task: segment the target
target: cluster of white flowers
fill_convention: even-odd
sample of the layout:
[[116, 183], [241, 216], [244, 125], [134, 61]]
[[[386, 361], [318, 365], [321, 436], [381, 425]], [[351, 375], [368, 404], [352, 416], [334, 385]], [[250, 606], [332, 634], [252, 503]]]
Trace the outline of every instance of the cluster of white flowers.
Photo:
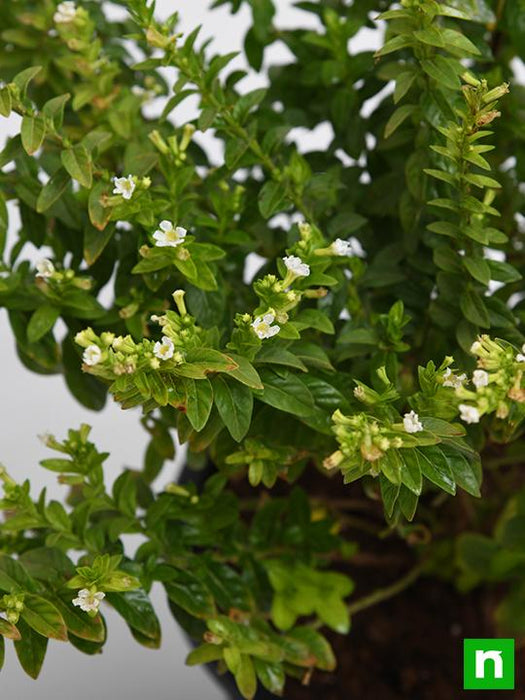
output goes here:
[[93, 592], [88, 589], [82, 589], [78, 592], [78, 596], [72, 600], [73, 605], [80, 607], [83, 612], [97, 612], [101, 603], [105, 596], [104, 592], [97, 591]]
[[84, 349], [83, 356], [83, 361], [85, 365], [91, 366], [95, 366], [101, 361], [102, 357], [102, 352], [100, 348], [96, 345], [93, 344]]
[[310, 275], [310, 266], [302, 261], [298, 256], [291, 255], [283, 258], [286, 267], [294, 276], [299, 277], [306, 277]]
[[77, 9], [74, 2], [68, 0], [60, 3], [57, 7], [53, 17], [54, 22], [58, 24], [63, 23], [69, 23], [74, 21], [76, 15]]
[[128, 175], [127, 177], [119, 177], [121, 178], [114, 177], [113, 180], [114, 185], [113, 194], [120, 195], [124, 198], [122, 199], [130, 200], [133, 194], [136, 187], [136, 184], [132, 175]]
[[443, 386], [448, 387], [456, 388], [460, 388], [467, 379], [467, 375], [464, 373], [458, 376], [454, 374], [450, 368], [447, 368], [443, 375]]
[[154, 345], [153, 352], [156, 357], [161, 360], [165, 361], [173, 358], [174, 352], [174, 344], [172, 340], [166, 336], [163, 336], [161, 341], [157, 341]]
[[48, 259], [43, 259], [38, 262], [36, 266], [37, 272], [36, 277], [38, 277], [46, 279], [51, 277], [55, 272], [55, 268], [52, 262]]
[[276, 316], [272, 313], [268, 313], [261, 317], [258, 317], [253, 321], [251, 325], [259, 339], [267, 339], [272, 337], [279, 333], [281, 327], [277, 324], [273, 325]]
[[404, 415], [403, 422], [404, 429], [408, 433], [416, 433], [421, 431], [424, 429], [422, 424], [417, 413], [413, 410]]
[[157, 242], [154, 244], [158, 247], [176, 247], [183, 243], [187, 234], [187, 230], [185, 228], [178, 226], [174, 227], [173, 222], [166, 220], [160, 222], [159, 227], [153, 235], [153, 239]]

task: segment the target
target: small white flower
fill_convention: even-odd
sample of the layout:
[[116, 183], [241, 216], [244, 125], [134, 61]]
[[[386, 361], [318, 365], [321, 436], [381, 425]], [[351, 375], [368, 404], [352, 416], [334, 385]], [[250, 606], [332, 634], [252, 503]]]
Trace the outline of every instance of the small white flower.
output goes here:
[[451, 369], [447, 368], [443, 375], [444, 380], [443, 382], [443, 386], [455, 388], [460, 388], [466, 380], [467, 378], [466, 374], [462, 374], [458, 376], [452, 373]]
[[96, 592], [92, 593], [89, 589], [81, 589], [78, 593], [78, 597], [72, 600], [73, 605], [80, 607], [83, 612], [90, 612], [92, 611], [97, 612], [100, 606], [101, 601], [104, 599], [105, 595], [103, 592]]
[[36, 277], [46, 278], [50, 278], [55, 272], [55, 268], [52, 262], [48, 259], [43, 259], [38, 262], [36, 266], [37, 272]]
[[525, 354], [521, 353], [518, 353], [516, 356], [516, 362], [520, 363], [524, 363], [525, 361]]
[[489, 375], [486, 371], [477, 369], [473, 373], [472, 382], [477, 389], [487, 386], [489, 382]]
[[129, 200], [132, 196], [136, 186], [136, 185], [131, 174], [126, 177], [119, 177], [121, 178], [114, 177], [113, 180], [114, 185], [113, 194], [120, 194], [124, 199]]
[[159, 359], [165, 361], [172, 358], [174, 354], [174, 344], [172, 340], [166, 336], [163, 336], [161, 341], [157, 341], [154, 345], [153, 351], [155, 356]]
[[470, 424], [479, 423], [480, 419], [480, 415], [478, 410], [476, 407], [465, 404], [459, 404], [460, 418], [465, 422]]
[[481, 343], [478, 341], [474, 341], [472, 345], [471, 344], [470, 352], [473, 354], [478, 354], [482, 347]]
[[302, 260], [297, 256], [287, 256], [283, 258], [286, 268], [295, 275], [299, 277], [306, 277], [310, 275], [310, 268], [308, 264], [302, 262]]
[[419, 432], [423, 430], [423, 426], [419, 419], [419, 415], [412, 410], [404, 415], [403, 422], [404, 428], [407, 433], [414, 433]]
[[279, 333], [280, 329], [280, 325], [272, 325], [275, 320], [275, 315], [271, 313], [268, 313], [261, 317], [257, 317], [251, 324], [257, 336], [261, 339], [267, 339], [272, 337]]
[[176, 247], [185, 241], [184, 240], [187, 234], [187, 230], [181, 226], [174, 227], [172, 221], [164, 220], [160, 222], [159, 227], [153, 235], [153, 239], [156, 241], [155, 245], [159, 247], [168, 247], [166, 246]]
[[67, 23], [72, 22], [75, 18], [77, 9], [74, 2], [68, 1], [59, 3], [53, 16], [54, 23]]
[[360, 242], [354, 237], [353, 237], [348, 240], [345, 240], [338, 238], [332, 243], [331, 248], [334, 255], [341, 256], [349, 256], [364, 257], [364, 252]]
[[90, 366], [94, 366], [100, 362], [102, 358], [102, 351], [98, 346], [93, 344], [88, 346], [83, 353], [83, 361], [86, 365]]

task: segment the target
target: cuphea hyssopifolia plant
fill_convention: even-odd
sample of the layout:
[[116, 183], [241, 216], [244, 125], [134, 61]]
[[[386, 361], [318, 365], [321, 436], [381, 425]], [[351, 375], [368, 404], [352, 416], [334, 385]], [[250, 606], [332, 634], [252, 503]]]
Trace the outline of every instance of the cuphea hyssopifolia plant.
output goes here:
[[[498, 50], [507, 18], [484, 3], [407, 0], [394, 10], [385, 2], [303, 4], [319, 21], [319, 30], [281, 30], [275, 26], [273, 2], [250, 3], [255, 21], [244, 42], [250, 67], [260, 70], [266, 45], [281, 39], [294, 58], [269, 70], [269, 85], [243, 94], [238, 85], [246, 72], [228, 67], [235, 54], [210, 57], [197, 32], [176, 34], [177, 14], [159, 23], [152, 3], [132, 0], [126, 19], [108, 20], [100, 3], [4, 3], [0, 11], [2, 25], [0, 114], [20, 117], [20, 134], [8, 140], [0, 156], [1, 305], [7, 309], [22, 363], [33, 372], [62, 373], [74, 397], [92, 410], [103, 408], [108, 391], [123, 408], [140, 406], [150, 439], [142, 468], [124, 470], [108, 491], [103, 466], [106, 456], [91, 443], [85, 424], [61, 442], [48, 434], [43, 441], [61, 456], [41, 462], [70, 490], [64, 503], [32, 495], [29, 480], [19, 483], [2, 467], [4, 521], [0, 528], [0, 664], [6, 638], [13, 640], [23, 669], [37, 677], [50, 639], [67, 640], [88, 655], [100, 651], [106, 639], [103, 605], [114, 606], [141, 645], [159, 647], [160, 627], [148, 595], [153, 585], [163, 585], [174, 617], [200, 645], [187, 657], [190, 665], [215, 661], [233, 673], [243, 697], [252, 698], [258, 683], [281, 695], [287, 674], [308, 681], [315, 669], [333, 671], [336, 661], [321, 627], [348, 633], [351, 615], [413, 583], [421, 571], [447, 573], [462, 587], [516, 578], [499, 620], [523, 624], [513, 612], [524, 594], [520, 580], [522, 505], [511, 478], [496, 480], [483, 507], [503, 511], [495, 533], [464, 533], [453, 560], [454, 542], [439, 511], [459, 487], [475, 498], [481, 496], [482, 464], [518, 466], [524, 408], [525, 351], [520, 304], [509, 307], [524, 265], [514, 215], [520, 205], [521, 150], [517, 149], [516, 168], [496, 174], [508, 154], [523, 96], [519, 89], [508, 94], [508, 61], [521, 45], [514, 33], [507, 53]], [[398, 582], [353, 602], [352, 566], [359, 529], [347, 491], [358, 494], [382, 502], [389, 531], [413, 545], [425, 533], [415, 566]], [[188, 465], [216, 469], [200, 489], [192, 483], [152, 486], [175, 453], [174, 432], [187, 447]], [[380, 10], [388, 29], [382, 49], [349, 54], [349, 40]], [[310, 129], [326, 121], [334, 132], [325, 150], [302, 152], [288, 132], [295, 126]], [[7, 201], [17, 205], [22, 222], [14, 246], [6, 256]], [[214, 163], [201, 146], [200, 134], [209, 130], [224, 144], [224, 159]], [[197, 117], [180, 125], [179, 104], [196, 96]], [[36, 267], [20, 257], [27, 242], [44, 251]], [[128, 534], [142, 536], [133, 557], [124, 543]], [[394, 98], [381, 92], [384, 80], [395, 81]], [[361, 109], [377, 94], [375, 110]], [[57, 341], [57, 320], [67, 332]]]

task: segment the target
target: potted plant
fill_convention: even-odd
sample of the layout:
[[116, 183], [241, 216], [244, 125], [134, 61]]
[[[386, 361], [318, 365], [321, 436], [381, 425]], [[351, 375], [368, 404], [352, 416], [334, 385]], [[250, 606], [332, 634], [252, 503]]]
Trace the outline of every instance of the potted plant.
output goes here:
[[[23, 670], [36, 679], [50, 639], [68, 642], [87, 654], [99, 653], [106, 639], [103, 608], [108, 603], [124, 618], [137, 642], [153, 648], [160, 644], [160, 626], [147, 594], [155, 581], [164, 586], [174, 618], [196, 642], [188, 664], [212, 663], [233, 675], [241, 697], [253, 698], [258, 688], [289, 698], [327, 697], [452, 697], [459, 693], [462, 637], [522, 636], [525, 630], [523, 428], [525, 418], [522, 183], [525, 155], [522, 121], [525, 93], [512, 77], [516, 57], [525, 57], [524, 9], [504, 0], [301, 2], [299, 8], [316, 16], [318, 29], [281, 30], [275, 25], [273, 0], [248, 1], [254, 20], [243, 45], [250, 68], [261, 72], [266, 46], [281, 40], [291, 52], [287, 63], [268, 68], [269, 87], [246, 92], [238, 86], [246, 72], [229, 68], [233, 55], [210, 55], [198, 32], [177, 34], [177, 14], [159, 22], [148, 0], [117, 2], [129, 11], [126, 20], [108, 20], [101, 2], [2, 3], [0, 114], [20, 116], [20, 131], [1, 151], [0, 239], [5, 247], [8, 201], [17, 205], [21, 218], [16, 243], [1, 265], [0, 305], [7, 309], [21, 362], [31, 371], [63, 374], [73, 397], [92, 410], [102, 409], [109, 393], [123, 408], [142, 407], [142, 424], [151, 436], [142, 468], [124, 470], [109, 490], [104, 481], [105, 454], [89, 440], [89, 426], [72, 429], [66, 438], [44, 436], [55, 456], [41, 461], [69, 490], [63, 504], [34, 494], [3, 467], [0, 536], [0, 667], [6, 638], [13, 641]], [[328, 123], [333, 133], [328, 149], [302, 153], [289, 132]], [[184, 479], [151, 486], [175, 451], [175, 433], [188, 450]], [[385, 41], [378, 51], [349, 52], [349, 40], [365, 27], [385, 26]], [[217, 165], [200, 145], [200, 133], [209, 131], [224, 145], [224, 156]], [[197, 97], [197, 118], [179, 125], [172, 113], [188, 97]], [[26, 242], [48, 251], [35, 268], [21, 257]], [[133, 532], [144, 538], [134, 557], [125, 549], [121, 537]], [[62, 340], [53, 330], [60, 318], [68, 329]], [[110, 286], [112, 301], [101, 303], [101, 290]], [[217, 1], [238, 11], [242, 0]]]

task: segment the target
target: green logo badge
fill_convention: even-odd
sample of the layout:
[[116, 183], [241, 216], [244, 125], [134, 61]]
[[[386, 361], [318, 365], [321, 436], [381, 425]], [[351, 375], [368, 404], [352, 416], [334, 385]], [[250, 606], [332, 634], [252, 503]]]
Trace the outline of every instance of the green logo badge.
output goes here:
[[464, 690], [482, 690], [486, 689], [503, 690], [510, 690], [515, 688], [515, 676], [514, 665], [515, 655], [514, 648], [515, 644], [514, 639], [464, 639]]

